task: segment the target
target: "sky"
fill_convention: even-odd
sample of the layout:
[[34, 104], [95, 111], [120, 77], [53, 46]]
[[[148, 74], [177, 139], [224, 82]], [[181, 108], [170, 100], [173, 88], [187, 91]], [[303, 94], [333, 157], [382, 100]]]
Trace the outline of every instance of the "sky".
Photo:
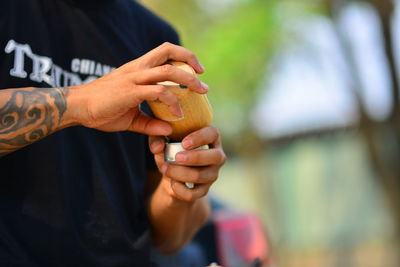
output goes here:
[[[357, 120], [357, 110], [352, 88], [356, 88], [351, 78], [350, 71], [335, 34], [335, 30], [331, 22], [323, 16], [306, 17], [300, 21], [290, 23], [292, 32], [298, 40], [285, 47], [267, 68], [269, 80], [265, 81], [262, 92], [253, 114], [254, 125], [260, 136], [268, 138], [282, 136], [305, 131], [327, 128], [349, 126]], [[339, 25], [350, 42], [356, 60], [356, 64], [360, 72], [361, 94], [368, 111], [373, 118], [380, 120], [386, 117], [391, 107], [391, 102], [388, 88], [391, 86], [381, 43], [382, 39], [377, 18], [372, 9], [364, 4], [351, 4], [339, 18]], [[394, 23], [394, 31], [400, 22], [399, 8], [397, 8]], [[396, 34], [396, 43], [400, 45], [400, 34]]]

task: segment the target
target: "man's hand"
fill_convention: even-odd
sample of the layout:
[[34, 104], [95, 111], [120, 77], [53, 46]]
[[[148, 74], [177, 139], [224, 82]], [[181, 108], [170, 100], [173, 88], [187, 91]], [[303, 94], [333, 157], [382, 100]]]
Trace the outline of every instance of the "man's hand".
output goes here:
[[124, 65], [105, 76], [87, 84], [70, 88], [70, 99], [76, 99], [72, 115], [80, 125], [105, 131], [132, 131], [152, 135], [168, 135], [172, 129], [168, 123], [146, 116], [139, 108], [140, 102], [158, 100], [168, 105], [172, 113], [177, 116], [182, 116], [181, 111], [177, 97], [164, 86], [156, 83], [164, 81], [172, 81], [186, 86], [197, 93], [204, 93], [208, 92], [208, 87], [195, 76], [171, 65], [165, 64], [170, 60], [185, 62], [194, 68], [197, 73], [202, 73], [204, 70], [194, 54], [185, 48], [168, 43], [164, 43], [141, 57]]
[[[201, 129], [186, 136], [183, 140], [183, 147], [188, 150], [177, 154], [176, 159], [180, 165], [173, 165], [164, 161], [164, 154], [165, 142], [164, 137], [150, 136], [149, 141], [150, 149], [155, 156], [155, 160], [160, 171], [163, 174], [161, 178], [154, 175], [149, 176], [154, 192], [150, 195], [149, 208], [149, 216], [152, 227], [153, 239], [155, 247], [162, 253], [172, 253], [176, 251], [189, 241], [197, 231], [207, 220], [210, 214], [210, 207], [206, 195], [210, 187], [217, 178], [220, 167], [226, 162], [226, 157], [221, 145], [220, 134], [216, 128], [210, 126]], [[209, 145], [210, 149], [206, 150], [191, 150], [204, 145]], [[187, 188], [183, 183], [190, 182], [196, 184], [193, 189]]]
[[170, 60], [185, 62], [194, 68], [197, 73], [202, 73], [204, 70], [193, 53], [182, 47], [165, 43], [143, 56], [124, 65], [105, 76], [87, 84], [73, 87], [53, 88], [16, 88], [0, 90], [0, 157], [5, 155], [39, 140], [61, 129], [72, 126], [80, 125], [104, 131], [133, 131], [151, 135], [168, 135], [172, 130], [168, 123], [146, 116], [139, 108], [140, 103], [147, 100], [153, 101], [158, 100], [168, 105], [171, 112], [178, 117], [182, 115], [178, 100], [167, 88], [156, 83], [166, 81], [172, 81], [186, 86], [197, 93], [206, 93], [208, 89], [206, 85], [198, 80], [196, 76], [171, 65], [165, 64]]
[[[179, 165], [170, 164], [164, 161], [164, 155], [165, 141], [163, 137], [153, 136], [149, 137], [150, 148], [155, 157], [158, 168], [163, 175], [163, 180], [168, 180], [168, 183], [162, 182], [161, 186], [165, 186], [164, 190], [171, 196], [177, 199], [189, 202], [193, 202], [197, 199], [201, 198], [207, 194], [211, 185], [215, 182], [218, 176], [219, 170], [226, 161], [226, 157], [222, 148], [220, 135], [218, 131], [215, 127], [209, 126], [194, 132], [185, 137], [182, 141], [183, 147], [189, 151], [179, 152], [176, 156], [176, 160]], [[204, 150], [192, 150], [203, 145], [209, 145], [210, 149]], [[185, 182], [195, 183], [195, 187], [191, 190], [185, 186]]]

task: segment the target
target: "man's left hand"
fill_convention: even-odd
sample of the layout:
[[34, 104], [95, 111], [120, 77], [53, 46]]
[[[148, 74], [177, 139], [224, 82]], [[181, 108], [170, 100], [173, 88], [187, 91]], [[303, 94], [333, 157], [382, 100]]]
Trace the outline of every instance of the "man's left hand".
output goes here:
[[[182, 145], [186, 150], [177, 154], [175, 158], [178, 165], [167, 163], [164, 159], [165, 141], [164, 137], [156, 136], [149, 136], [150, 151], [155, 155], [155, 160], [159, 170], [163, 174], [163, 178], [170, 181], [167, 183], [161, 183], [168, 194], [175, 198], [188, 202], [192, 202], [204, 196], [208, 193], [210, 187], [218, 178], [219, 169], [223, 166], [227, 159], [222, 147], [220, 133], [214, 126], [208, 126], [192, 133], [185, 137], [182, 141]], [[194, 183], [195, 187], [190, 189], [185, 186], [185, 182]], [[205, 145], [209, 145], [209, 149], [203, 150], [192, 150]]]

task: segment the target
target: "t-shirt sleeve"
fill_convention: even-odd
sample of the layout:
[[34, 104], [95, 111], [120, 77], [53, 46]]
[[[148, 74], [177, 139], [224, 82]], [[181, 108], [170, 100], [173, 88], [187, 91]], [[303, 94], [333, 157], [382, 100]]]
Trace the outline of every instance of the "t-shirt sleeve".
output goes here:
[[181, 45], [180, 39], [179, 35], [175, 29], [174, 29], [168, 24], [165, 30], [164, 40], [177, 45]]
[[139, 16], [143, 19], [142, 24], [146, 33], [150, 46], [154, 48], [160, 45], [165, 42], [169, 42], [175, 44], [180, 45], [180, 39], [179, 35], [175, 29], [166, 21], [159, 16], [154, 13], [146, 7], [136, 2], [132, 3], [138, 6], [136, 7], [140, 10], [141, 16]]
[[154, 42], [153, 45], [154, 48], [160, 45], [165, 42], [169, 42], [177, 45], [181, 45], [180, 38], [178, 33], [171, 25], [166, 22], [164, 22], [161, 27], [158, 28], [158, 33], [157, 35], [153, 37]]

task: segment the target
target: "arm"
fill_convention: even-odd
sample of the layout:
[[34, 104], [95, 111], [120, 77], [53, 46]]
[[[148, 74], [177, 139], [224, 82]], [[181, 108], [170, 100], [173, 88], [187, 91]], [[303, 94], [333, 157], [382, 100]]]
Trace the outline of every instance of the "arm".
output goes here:
[[[62, 88], [24, 88], [1, 90], [0, 93], [0, 157], [32, 143], [58, 130], [75, 124], [73, 119], [70, 110], [67, 110], [67, 98], [70, 94], [70, 90], [67, 86]], [[75, 101], [69, 101], [70, 103]]]
[[165, 254], [169, 254], [175, 252], [190, 240], [196, 232], [207, 220], [210, 214], [210, 209], [208, 201], [206, 197], [203, 197], [199, 200], [188, 202], [172, 197], [169, 192], [170, 184], [169, 179], [160, 175], [160, 173], [152, 172], [149, 176], [150, 179], [160, 181], [159, 185], [149, 199], [149, 210], [153, 239], [155, 247], [161, 252]]
[[[226, 160], [226, 158], [221, 145], [220, 136], [216, 128], [212, 127], [206, 127], [191, 134], [184, 138], [183, 145], [186, 149], [192, 149], [207, 144], [211, 145], [209, 150], [195, 150], [182, 152], [178, 153], [177, 158], [180, 165], [175, 165], [169, 164], [164, 161], [164, 149], [165, 143], [164, 138], [153, 136], [149, 138], [150, 148], [155, 157], [156, 163], [162, 175], [150, 174], [151, 187], [155, 188], [149, 199], [148, 211], [151, 224], [154, 244], [159, 251], [165, 254], [173, 253], [185, 245], [208, 219], [210, 212], [210, 208], [206, 196], [210, 187], [217, 178], [219, 170]], [[190, 189], [185, 186], [183, 182], [190, 182], [195, 183], [195, 188]]]
[[178, 60], [188, 63], [199, 73], [204, 71], [193, 53], [180, 46], [165, 43], [141, 57], [126, 64], [106, 75], [92, 82], [80, 86], [59, 88], [21, 88], [0, 90], [0, 157], [39, 140], [52, 133], [69, 126], [79, 125], [104, 131], [132, 131], [154, 135], [169, 135], [171, 128], [168, 123], [148, 117], [139, 108], [140, 103], [147, 100], [158, 100], [168, 105], [173, 114], [180, 116], [181, 112], [177, 98], [163, 86], [156, 83], [168, 80], [185, 85], [199, 93], [204, 93], [208, 91], [195, 76], [170, 65], [163, 65], [169, 60]]

